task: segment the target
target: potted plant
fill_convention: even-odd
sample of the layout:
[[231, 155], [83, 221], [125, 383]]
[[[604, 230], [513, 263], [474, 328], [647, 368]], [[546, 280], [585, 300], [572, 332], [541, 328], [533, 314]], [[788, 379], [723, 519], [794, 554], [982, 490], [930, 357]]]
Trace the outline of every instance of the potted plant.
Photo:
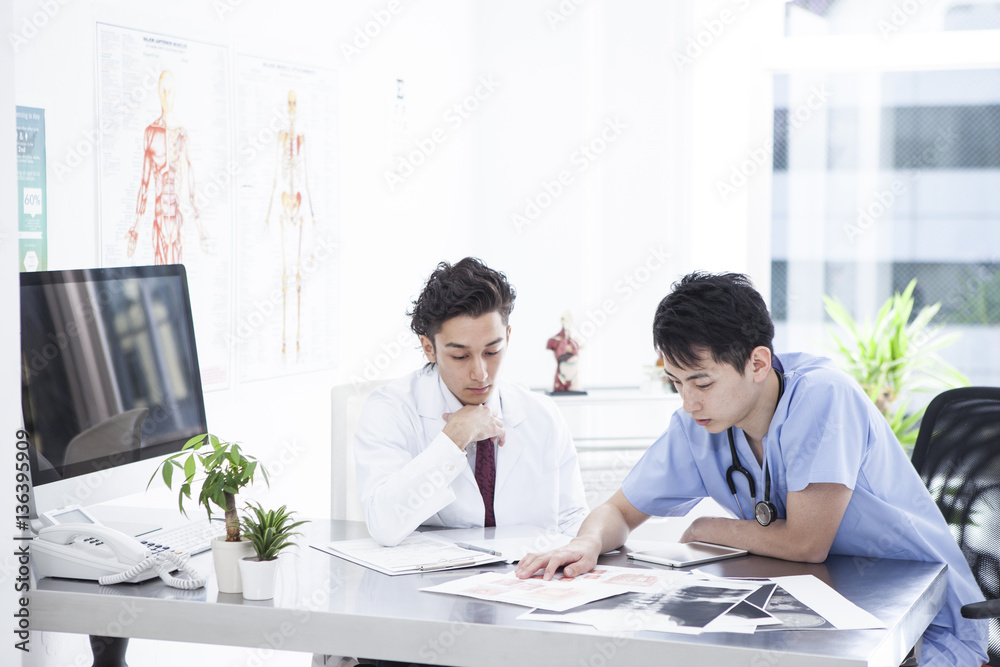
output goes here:
[[252, 553], [253, 547], [249, 540], [241, 540], [236, 498], [238, 492], [254, 481], [255, 474], [259, 470], [266, 484], [269, 480], [266, 470], [254, 457], [243, 454], [238, 443], [224, 441], [212, 434], [202, 434], [189, 439], [179, 452], [165, 459], [153, 474], [147, 488], [159, 471], [168, 488], [172, 488], [175, 469], [179, 469], [184, 478], [178, 490], [178, 502], [181, 512], [187, 516], [183, 500], [191, 497], [191, 489], [199, 470], [205, 474], [197, 502], [205, 507], [210, 520], [214, 506], [225, 513], [226, 537], [213, 539], [212, 550], [219, 591], [225, 593], [241, 593], [242, 585], [238, 561], [244, 556]]
[[929, 324], [940, 308], [940, 303], [924, 307], [911, 319], [914, 303], [913, 292], [917, 282], [914, 278], [902, 293], [896, 293], [885, 302], [871, 325], [859, 326], [839, 301], [824, 295], [825, 310], [843, 331], [842, 335], [832, 332], [844, 370], [855, 378], [888, 421], [901, 444], [909, 451], [915, 442], [919, 423], [925, 407], [909, 412], [910, 392], [939, 390], [969, 385], [967, 378], [952, 366], [938, 357], [934, 352], [956, 341], [958, 334], [939, 336], [939, 331], [929, 329]]
[[287, 510], [285, 504], [276, 510], [266, 510], [258, 503], [247, 502], [248, 513], [242, 517], [243, 536], [252, 543], [255, 556], [244, 556], [239, 563], [242, 575], [244, 598], [254, 600], [264, 600], [272, 598], [274, 594], [274, 585], [279, 553], [294, 544], [289, 538], [299, 534], [294, 529], [309, 522], [305, 520], [293, 521], [291, 516], [295, 513]]

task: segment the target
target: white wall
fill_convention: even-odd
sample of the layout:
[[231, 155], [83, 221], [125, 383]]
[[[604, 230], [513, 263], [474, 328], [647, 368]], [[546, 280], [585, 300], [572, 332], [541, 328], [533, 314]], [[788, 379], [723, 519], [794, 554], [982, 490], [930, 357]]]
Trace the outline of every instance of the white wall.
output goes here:
[[[100, 264], [96, 151], [60, 180], [51, 168], [96, 127], [95, 21], [228, 45], [231, 51], [336, 69], [339, 83], [339, 213], [340, 268], [338, 368], [273, 380], [242, 383], [206, 395], [211, 430], [242, 442], [276, 471], [270, 495], [308, 514], [322, 516], [329, 508], [329, 387], [355, 378], [399, 376], [422, 363], [403, 314], [437, 262], [475, 255], [507, 273], [519, 294], [513, 317], [512, 353], [504, 373], [512, 380], [538, 387], [551, 384], [555, 363], [544, 342], [558, 330], [561, 313], [570, 309], [583, 340], [582, 381], [592, 386], [639, 385], [643, 366], [653, 362], [650, 327], [653, 309], [675, 279], [694, 268], [750, 271], [767, 293], [767, 211], [754, 196], [770, 186], [762, 179], [723, 203], [715, 185], [764, 140], [770, 127], [768, 82], [754, 53], [780, 29], [780, 4], [711, 0], [696, 1], [512, 0], [501, 3], [401, 1], [390, 22], [350, 59], [341, 50], [379, 13], [397, 5], [386, 0], [341, 2], [233, 0], [117, 1], [76, 0], [56, 3], [58, 10], [17, 52], [0, 45], [1, 124], [12, 129], [14, 103], [46, 109], [50, 269]], [[20, 423], [14, 374], [18, 338], [9, 326], [0, 335], [5, 435]], [[445, 139], [394, 192], [383, 177], [396, 152], [411, 152], [441, 127]], [[3, 304], [14, 303], [16, 221], [8, 215], [0, 238]], [[401, 138], [392, 133], [397, 77], [404, 80], [407, 131]], [[723, 19], [725, 25], [690, 63], [680, 64], [686, 46]], [[13, 212], [12, 159], [0, 162], [0, 200]], [[14, 31], [39, 12], [41, 0], [13, 0]], [[461, 124], [447, 122], [448, 110], [480, 93]], [[0, 155], [12, 155], [11, 132], [0, 133]]]
[[504, 98], [484, 116], [478, 154], [478, 198], [476, 248], [509, 273], [520, 294], [512, 319], [515, 355], [509, 357], [507, 373], [533, 386], [550, 386], [556, 365], [544, 342], [559, 331], [562, 311], [569, 310], [582, 343], [580, 377], [584, 385], [637, 385], [643, 364], [654, 363], [650, 330], [652, 311], [684, 265], [687, 249], [677, 242], [682, 189], [677, 180], [680, 133], [676, 71], [670, 59], [669, 35], [674, 29], [672, 4], [587, 2], [567, 16], [546, 13], [550, 5], [524, 1], [486, 6], [479, 11], [482, 38], [477, 41], [477, 60], [508, 83]]

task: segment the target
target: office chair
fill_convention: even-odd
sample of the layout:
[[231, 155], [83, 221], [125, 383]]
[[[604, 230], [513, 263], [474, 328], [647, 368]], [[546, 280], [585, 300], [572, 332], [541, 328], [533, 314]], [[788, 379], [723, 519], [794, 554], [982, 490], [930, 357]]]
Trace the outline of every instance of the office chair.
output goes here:
[[[359, 521], [364, 520], [357, 487], [353, 440], [365, 399], [377, 388], [388, 383], [392, 379], [379, 379], [365, 382], [354, 382], [332, 387], [331, 395], [331, 519]], [[341, 667], [358, 664], [356, 659], [348, 657], [314, 654], [311, 664], [315, 666]]]
[[368, 395], [378, 387], [388, 383], [391, 379], [351, 383], [332, 387], [331, 395], [331, 519], [362, 521], [363, 518], [356, 481], [356, 470], [353, 449], [353, 439], [360, 417], [361, 408]]
[[962, 615], [971, 618], [990, 618], [989, 665], [1000, 665], [1000, 588], [1000, 387], [968, 387], [945, 391], [931, 401], [922, 419], [912, 457], [912, 462], [944, 516], [969, 563], [976, 580], [987, 601], [962, 606]]

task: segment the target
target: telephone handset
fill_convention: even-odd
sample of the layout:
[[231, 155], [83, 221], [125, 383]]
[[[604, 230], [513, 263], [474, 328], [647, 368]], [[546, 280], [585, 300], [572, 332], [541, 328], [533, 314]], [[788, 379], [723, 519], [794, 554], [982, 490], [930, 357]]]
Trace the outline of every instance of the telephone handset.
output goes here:
[[[135, 539], [109, 527], [90, 523], [68, 523], [41, 528], [32, 546], [32, 555], [37, 578], [46, 576], [96, 580], [102, 584], [111, 584], [125, 581], [137, 583], [158, 576], [169, 586], [187, 589], [202, 587], [205, 581], [187, 563], [188, 557], [182, 554], [162, 553], [156, 555]], [[174, 577], [168, 573], [177, 568], [189, 577], [185, 579]]]

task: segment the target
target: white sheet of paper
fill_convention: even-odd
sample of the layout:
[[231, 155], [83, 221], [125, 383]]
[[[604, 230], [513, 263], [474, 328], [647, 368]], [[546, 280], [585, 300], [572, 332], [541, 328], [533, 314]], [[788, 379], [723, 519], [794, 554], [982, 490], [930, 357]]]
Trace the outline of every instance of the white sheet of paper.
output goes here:
[[703, 628], [703, 632], [722, 632], [744, 634], [753, 634], [757, 629], [757, 623], [743, 619], [733, 619], [725, 615], [723, 615], [709, 623]]
[[[756, 631], [759, 626], [774, 626], [782, 624], [780, 620], [748, 602], [744, 601], [726, 613], [713, 620], [704, 627], [703, 632], [733, 632], [751, 634]], [[757, 618], [748, 618], [736, 615], [735, 611], [746, 604], [760, 616]]]
[[503, 574], [484, 573], [421, 589], [425, 591], [464, 596], [537, 608], [553, 611], [564, 611], [589, 602], [629, 592], [628, 588], [580, 578], [564, 579], [558, 576], [547, 582], [540, 578], [518, 579], [513, 572]]
[[583, 575], [578, 575], [575, 579], [582, 579], [612, 585], [625, 587], [632, 592], [646, 593], [666, 590], [682, 581], [694, 581], [694, 577], [687, 570], [670, 570], [659, 568], [650, 568], [607, 566], [598, 565], [594, 570]]
[[838, 629], [883, 629], [887, 627], [878, 618], [849, 601], [836, 591], [813, 575], [795, 575], [797, 576], [775, 577], [770, 579], [779, 585], [795, 598], [815, 611]]

